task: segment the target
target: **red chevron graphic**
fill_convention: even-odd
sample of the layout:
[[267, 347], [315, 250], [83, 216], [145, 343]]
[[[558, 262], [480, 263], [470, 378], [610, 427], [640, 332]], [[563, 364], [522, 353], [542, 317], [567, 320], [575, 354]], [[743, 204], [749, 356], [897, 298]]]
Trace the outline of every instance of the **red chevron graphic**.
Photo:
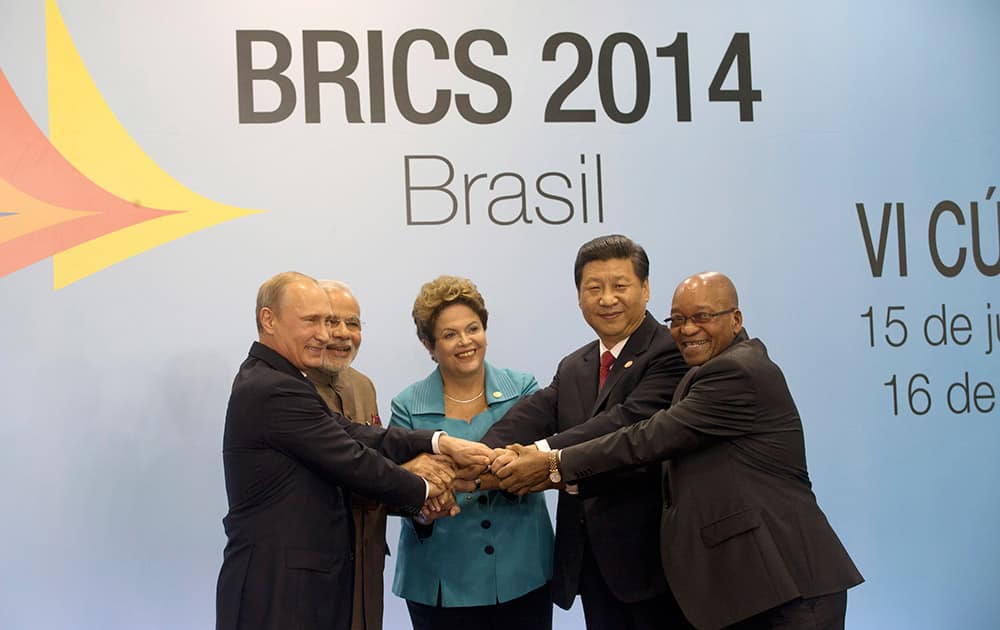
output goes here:
[[[120, 199], [97, 186], [67, 162], [51, 144], [21, 104], [4, 73], [0, 70], [0, 179], [24, 195], [4, 194], [5, 187], [0, 187], [0, 277], [75, 246], [123, 228], [175, 212], [148, 208]], [[32, 228], [26, 231], [25, 224]]]

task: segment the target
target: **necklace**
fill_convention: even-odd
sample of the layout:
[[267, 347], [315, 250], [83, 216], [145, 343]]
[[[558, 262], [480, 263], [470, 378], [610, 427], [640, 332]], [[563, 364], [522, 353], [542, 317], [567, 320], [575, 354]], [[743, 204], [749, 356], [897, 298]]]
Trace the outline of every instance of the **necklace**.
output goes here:
[[461, 400], [450, 396], [446, 393], [443, 394], [447, 399], [459, 404], [467, 404], [475, 401], [484, 395], [485, 388], [475, 396], [469, 399], [465, 400]]

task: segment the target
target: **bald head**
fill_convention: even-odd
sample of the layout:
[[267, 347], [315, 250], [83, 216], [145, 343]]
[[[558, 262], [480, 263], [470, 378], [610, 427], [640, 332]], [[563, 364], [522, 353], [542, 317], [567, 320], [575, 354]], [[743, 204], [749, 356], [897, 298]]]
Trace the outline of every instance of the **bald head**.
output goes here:
[[688, 365], [700, 365], [719, 354], [729, 347], [742, 329], [742, 314], [739, 309], [737, 291], [732, 281], [721, 272], [703, 272], [685, 278], [675, 290], [671, 310], [671, 333]]
[[694, 291], [705, 297], [711, 297], [727, 304], [727, 308], [738, 308], [738, 295], [734, 284], [729, 278], [720, 272], [706, 271], [687, 277], [680, 283], [675, 291], [675, 298], [681, 291]]

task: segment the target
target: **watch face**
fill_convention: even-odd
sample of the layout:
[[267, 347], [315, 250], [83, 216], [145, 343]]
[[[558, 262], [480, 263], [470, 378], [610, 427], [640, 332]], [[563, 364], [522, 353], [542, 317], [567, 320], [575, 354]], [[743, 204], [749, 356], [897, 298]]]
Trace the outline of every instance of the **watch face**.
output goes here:
[[551, 471], [549, 475], [549, 478], [552, 483], [559, 483], [561, 480], [561, 474], [557, 471]]

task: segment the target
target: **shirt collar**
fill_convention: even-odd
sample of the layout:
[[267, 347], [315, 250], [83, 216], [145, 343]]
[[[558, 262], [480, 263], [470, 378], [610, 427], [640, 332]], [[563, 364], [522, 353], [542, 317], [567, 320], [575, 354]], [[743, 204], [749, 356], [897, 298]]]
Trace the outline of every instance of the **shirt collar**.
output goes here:
[[313, 383], [334, 387], [338, 382], [340, 373], [329, 374], [318, 369], [310, 369], [304, 373]]
[[[444, 402], [443, 383], [440, 372], [440, 368], [436, 368], [430, 375], [418, 384], [414, 391], [414, 396], [411, 409], [414, 414], [444, 414]], [[484, 395], [488, 406], [507, 401], [519, 397], [520, 391], [507, 371], [495, 369], [491, 364], [485, 362], [485, 382]]]
[[600, 351], [600, 355], [603, 355], [605, 351], [610, 351], [613, 356], [617, 359], [627, 342], [630, 337], [625, 338], [610, 348], [607, 348], [602, 341], [599, 340]]

